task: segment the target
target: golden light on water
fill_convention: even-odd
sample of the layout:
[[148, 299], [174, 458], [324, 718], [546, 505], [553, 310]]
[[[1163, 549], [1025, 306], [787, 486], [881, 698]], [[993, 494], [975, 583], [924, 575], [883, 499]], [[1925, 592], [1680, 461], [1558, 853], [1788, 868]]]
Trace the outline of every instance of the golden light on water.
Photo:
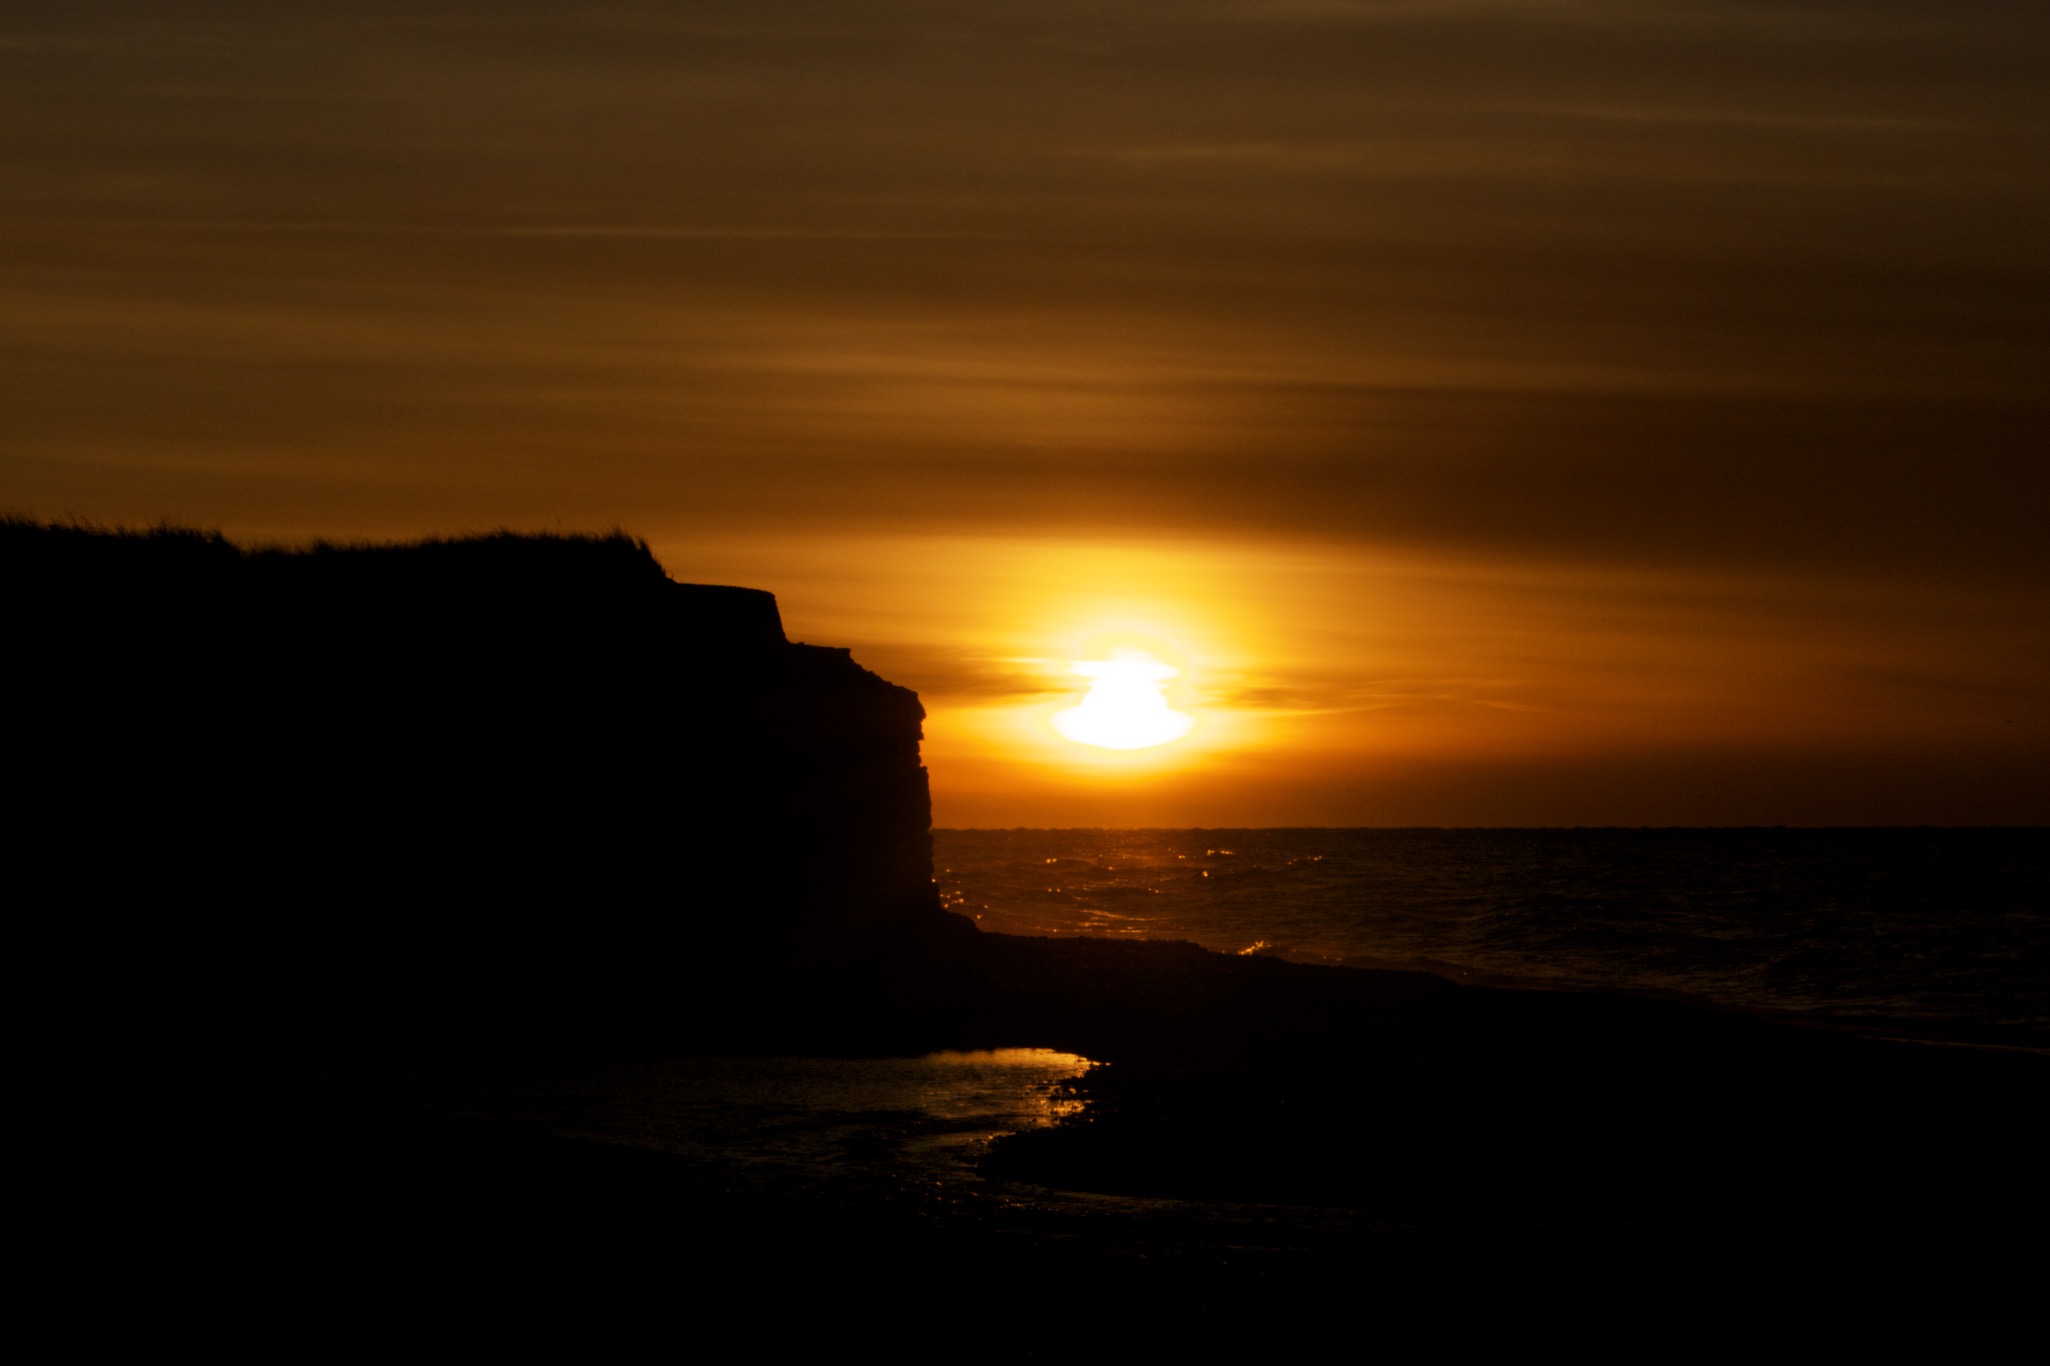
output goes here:
[[1087, 693], [1078, 705], [1057, 712], [1050, 718], [1055, 730], [1071, 741], [1104, 749], [1129, 750], [1152, 748], [1182, 739], [1193, 729], [1194, 717], [1170, 707], [1162, 685], [1182, 672], [1143, 649], [1119, 646], [1107, 659], [1074, 661], [1069, 671], [1090, 681]]

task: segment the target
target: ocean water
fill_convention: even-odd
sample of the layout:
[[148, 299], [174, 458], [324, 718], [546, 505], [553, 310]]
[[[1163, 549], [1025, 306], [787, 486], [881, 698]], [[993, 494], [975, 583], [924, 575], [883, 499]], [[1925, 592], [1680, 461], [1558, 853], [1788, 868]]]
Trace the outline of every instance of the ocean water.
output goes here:
[[1695, 999], [1742, 1010], [1920, 1037], [2050, 1048], [2050, 832], [2033, 829], [1889, 829], [1225, 830], [936, 830], [934, 866], [944, 901], [988, 930], [1015, 934], [1127, 936], [1189, 940], [1220, 951], [1266, 953], [1304, 962], [1429, 969], [1465, 982], [1600, 990]]

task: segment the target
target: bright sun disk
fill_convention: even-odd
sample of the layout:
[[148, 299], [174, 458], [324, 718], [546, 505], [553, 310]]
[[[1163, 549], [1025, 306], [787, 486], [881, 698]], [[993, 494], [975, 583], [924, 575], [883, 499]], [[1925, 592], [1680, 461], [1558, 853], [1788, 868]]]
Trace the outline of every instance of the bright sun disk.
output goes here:
[[1114, 750], [1134, 750], [1166, 744], [1186, 736], [1194, 725], [1194, 718], [1169, 707], [1162, 685], [1181, 671], [1141, 650], [1120, 647], [1107, 659], [1073, 661], [1069, 671], [1092, 681], [1080, 704], [1053, 714], [1052, 723], [1061, 736], [1078, 743]]

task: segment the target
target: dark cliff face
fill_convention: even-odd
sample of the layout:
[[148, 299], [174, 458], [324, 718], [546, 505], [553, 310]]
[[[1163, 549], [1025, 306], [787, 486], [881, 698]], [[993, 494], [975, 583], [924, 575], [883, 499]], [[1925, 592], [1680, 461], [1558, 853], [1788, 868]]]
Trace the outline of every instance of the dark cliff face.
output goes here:
[[844, 651], [788, 643], [769, 593], [671, 582], [644, 547], [624, 537], [492, 537], [404, 546], [252, 552], [193, 533], [108, 534], [14, 523], [0, 528], [0, 568], [12, 639], [10, 788], [34, 809], [14, 836], [16, 873], [52, 911], [120, 923], [129, 941], [276, 980], [358, 981], [344, 1012], [378, 1009], [365, 1001], [467, 983], [507, 999], [571, 998], [605, 981], [641, 991], [703, 975], [706, 962], [741, 952], [855, 940], [933, 918], [928, 787], [918, 752], [923, 712], [914, 694], [861, 669]]

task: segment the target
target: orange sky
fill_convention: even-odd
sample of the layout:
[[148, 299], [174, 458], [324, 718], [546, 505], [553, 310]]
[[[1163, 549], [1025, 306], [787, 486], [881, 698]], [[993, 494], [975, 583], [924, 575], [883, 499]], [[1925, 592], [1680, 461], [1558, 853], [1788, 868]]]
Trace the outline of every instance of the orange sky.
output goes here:
[[[2050, 17], [2039, 4], [1625, 3], [1474, 0], [1301, 3], [474, 5], [425, 0], [288, 14], [262, 4], [9, 6], [0, 35], [0, 510], [137, 523], [172, 518], [259, 539], [620, 526], [648, 538], [675, 575], [773, 589], [794, 637], [838, 645], [924, 696], [941, 824], [1279, 824], [2050, 821], [2049, 389]], [[1053, 739], [1044, 717], [1080, 693], [1067, 662], [1102, 630], [1146, 630], [1185, 658], [1171, 690], [1199, 726], [1180, 744], [1118, 760]]]

